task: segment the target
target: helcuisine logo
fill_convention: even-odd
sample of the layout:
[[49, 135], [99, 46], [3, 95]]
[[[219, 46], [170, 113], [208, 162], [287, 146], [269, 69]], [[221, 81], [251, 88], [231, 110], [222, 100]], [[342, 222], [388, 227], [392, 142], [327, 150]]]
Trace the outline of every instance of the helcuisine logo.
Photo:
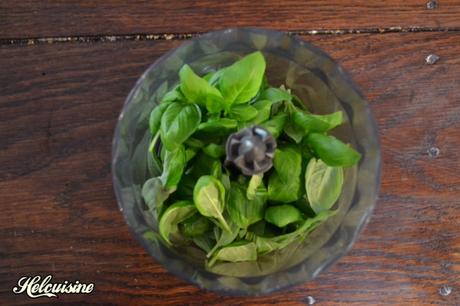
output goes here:
[[59, 283], [52, 283], [52, 275], [47, 276], [42, 278], [41, 276], [23, 277], [18, 280], [17, 285], [13, 289], [13, 293], [18, 294], [27, 294], [31, 298], [47, 297], [50, 298], [56, 297], [60, 294], [90, 294], [94, 289], [94, 284], [90, 283], [86, 284], [79, 281], [72, 282], [66, 281]]

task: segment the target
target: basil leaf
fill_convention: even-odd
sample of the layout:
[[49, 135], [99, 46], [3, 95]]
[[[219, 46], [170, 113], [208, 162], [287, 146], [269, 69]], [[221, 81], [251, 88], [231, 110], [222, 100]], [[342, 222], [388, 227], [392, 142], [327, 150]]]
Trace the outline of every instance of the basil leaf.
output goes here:
[[203, 152], [199, 152], [192, 162], [192, 167], [190, 173], [197, 181], [201, 176], [209, 175], [213, 175], [217, 172], [221, 171], [221, 162], [216, 159], [211, 157]]
[[149, 125], [150, 131], [152, 135], [156, 135], [160, 128], [161, 120], [161, 118], [163, 114], [171, 103], [169, 102], [164, 102], [166, 103], [161, 103], [155, 107], [152, 111], [150, 115], [149, 121]]
[[157, 153], [155, 150], [155, 147], [160, 137], [159, 133], [158, 131], [151, 141], [149, 148], [147, 152], [147, 165], [149, 172], [150, 175], [154, 177], [158, 176], [162, 171], [162, 163], [160, 159], [158, 158]]
[[200, 124], [201, 118], [201, 112], [199, 108], [196, 104], [192, 104], [186, 105], [174, 102], [170, 104], [161, 118], [161, 125], [160, 130], [162, 143], [169, 151], [173, 151], [193, 134]]
[[256, 192], [258, 187], [262, 184], [263, 174], [264, 173], [256, 175], [251, 176], [246, 192], [246, 195], [247, 199], [252, 200], [254, 200], [256, 197]]
[[225, 230], [221, 230], [217, 227], [213, 228], [215, 229], [214, 233], [217, 241], [213, 248], [207, 253], [206, 257], [209, 258], [214, 254], [217, 249], [221, 247], [229, 244], [235, 240], [238, 235], [239, 231], [239, 228], [234, 222], [230, 221], [229, 223], [230, 231]]
[[343, 169], [340, 167], [331, 167], [327, 165], [321, 160], [312, 158], [307, 166], [305, 176], [305, 183], [308, 199], [312, 209], [317, 213], [328, 210], [333, 206], [341, 194], [343, 182]]
[[223, 109], [222, 104], [222, 96], [218, 89], [212, 86], [204, 79], [195, 74], [193, 70], [187, 65], [184, 65], [181, 69], [179, 73], [181, 84], [181, 90], [188, 101], [192, 103], [197, 103], [206, 106], [207, 110], [212, 113], [218, 112]]
[[221, 119], [215, 119], [209, 120], [198, 125], [198, 132], [203, 133], [207, 133], [217, 135], [227, 135], [231, 132], [236, 129], [237, 125], [237, 121], [233, 119], [223, 118], [219, 118]]
[[245, 197], [245, 193], [243, 188], [236, 183], [232, 183], [230, 188], [227, 206], [227, 210], [229, 214], [232, 221], [242, 229], [247, 229], [248, 226], [262, 219], [263, 217], [263, 212], [265, 205], [265, 197], [256, 198], [254, 195], [254, 200], [250, 201]]
[[244, 57], [230, 66], [224, 69], [218, 83], [227, 108], [233, 104], [239, 104], [248, 102], [257, 94], [260, 89], [266, 66], [265, 60], [261, 52], [257, 51]]
[[195, 157], [199, 150], [198, 148], [191, 147], [187, 147], [185, 150], [186, 163], [187, 162], [191, 160], [191, 159]]
[[174, 194], [175, 195], [176, 195], [180, 198], [192, 198], [193, 196], [193, 190], [196, 183], [196, 180], [194, 176], [193, 177], [190, 173], [188, 174], [183, 175], [177, 187], [177, 189]]
[[205, 233], [211, 229], [212, 225], [212, 224], [207, 218], [200, 215], [200, 214], [196, 213], [190, 217], [179, 224], [179, 229], [182, 234], [186, 237], [195, 237], [203, 235]]
[[285, 113], [281, 113], [274, 116], [269, 120], [262, 123], [260, 126], [264, 128], [272, 134], [272, 135], [275, 139], [279, 137], [280, 136], [282, 132], [286, 122], [287, 116]]
[[336, 214], [336, 211], [324, 211], [317, 215], [316, 217], [308, 219], [303, 222], [298, 229], [290, 233], [285, 234], [272, 237], [267, 237], [255, 236], [253, 240], [255, 242], [257, 249], [257, 253], [260, 255], [266, 254], [271, 252], [277, 250], [284, 248], [296, 240], [303, 239], [319, 225], [332, 216]]
[[260, 99], [264, 99], [269, 100], [273, 103], [275, 103], [283, 101], [291, 101], [292, 97], [290, 93], [283, 89], [271, 87], [263, 91], [260, 96]]
[[268, 199], [279, 202], [287, 203], [295, 201], [301, 197], [301, 182], [302, 160], [300, 150], [297, 146], [289, 145], [287, 146], [281, 147], [275, 150], [275, 155], [273, 161], [273, 166], [275, 170], [269, 178], [268, 189]]
[[160, 235], [167, 243], [172, 244], [170, 236], [171, 236], [177, 240], [180, 238], [179, 233], [178, 224], [188, 218], [196, 212], [196, 209], [192, 202], [186, 201], [180, 201], [173, 204], [169, 207], [166, 210], [163, 214], [160, 219], [159, 226]]
[[201, 176], [198, 180], [194, 188], [193, 195], [193, 199], [196, 206], [199, 212], [204, 216], [213, 218], [217, 219], [221, 227], [226, 230], [230, 231], [229, 227], [223, 216], [223, 212], [225, 204], [225, 190], [222, 184], [219, 180], [212, 176]]
[[334, 137], [316, 133], [312, 133], [308, 135], [307, 141], [309, 145], [318, 156], [323, 161], [330, 166], [351, 166], [357, 163], [361, 157], [360, 153], [356, 152], [353, 148]]
[[201, 236], [195, 237], [193, 238], [193, 242], [194, 242], [196, 246], [203, 250], [203, 251], [207, 253], [211, 250], [214, 243], [212, 238], [211, 238], [209, 234], [206, 234]]
[[162, 183], [159, 177], [155, 177], [150, 179], [145, 182], [142, 188], [142, 195], [147, 206], [152, 213], [155, 213], [155, 216], [158, 216], [162, 210], [163, 204], [166, 201], [173, 189], [163, 187]]
[[163, 103], [174, 102], [183, 101], [186, 99], [180, 90], [180, 84], [173, 89], [165, 94], [162, 99], [161, 101], [162, 105]]
[[290, 205], [284, 204], [286, 205], [273, 206], [266, 209], [264, 218], [266, 221], [279, 227], [284, 227], [289, 224], [302, 220], [302, 216], [300, 211], [295, 207]]
[[258, 113], [256, 117], [249, 121], [253, 124], [259, 124], [269, 119], [271, 112], [272, 102], [268, 100], [259, 100], [252, 104], [253, 107], [257, 109]]
[[257, 250], [256, 246], [253, 242], [243, 241], [238, 241], [229, 245], [218, 250], [210, 261], [208, 266], [212, 266], [217, 261], [241, 262], [242, 261], [253, 261], [257, 260]]
[[173, 151], [166, 151], [166, 154], [161, 179], [163, 186], [168, 188], [172, 188], [176, 187], [180, 180], [182, 176], [186, 163], [186, 153], [183, 145], [181, 145]]
[[202, 141], [198, 139], [194, 138], [190, 137], [192, 138], [188, 138], [185, 142], [185, 145], [195, 148], [200, 149], [203, 147], [204, 147], [205, 143]]
[[202, 148], [203, 152], [212, 157], [217, 159], [225, 155], [225, 149], [223, 145], [220, 145], [212, 143]]
[[294, 140], [297, 144], [301, 142], [303, 137], [305, 134], [304, 130], [294, 123], [294, 114], [295, 114], [302, 111], [296, 107], [291, 101], [286, 101], [285, 104], [285, 110], [289, 117], [284, 127], [284, 131], [287, 136]]
[[234, 105], [230, 108], [229, 112], [228, 117], [239, 121], [248, 121], [254, 119], [258, 114], [258, 110], [254, 107], [250, 105], [246, 104], [241, 104], [243, 105]]
[[319, 115], [309, 114], [302, 111], [298, 111], [292, 114], [293, 121], [304, 133], [304, 135], [312, 132], [323, 133], [332, 129], [339, 125], [343, 123], [343, 116], [341, 111], [335, 112], [331, 114], [325, 115]]

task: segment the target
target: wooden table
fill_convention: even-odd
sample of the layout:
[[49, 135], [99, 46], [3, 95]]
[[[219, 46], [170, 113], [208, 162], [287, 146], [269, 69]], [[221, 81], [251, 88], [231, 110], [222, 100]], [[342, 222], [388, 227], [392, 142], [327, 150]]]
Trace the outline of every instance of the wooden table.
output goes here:
[[[114, 305], [194, 305], [211, 304], [248, 305], [259, 304], [304, 305], [316, 300], [317, 305], [390, 305], [460, 305], [460, 0], [440, 0], [427, 6], [426, 0], [386, 1], [291, 1], [152, 1], [32, 1], [2, 0], [0, 7], [0, 305], [47, 304], [57, 302], [91, 305], [98, 303]], [[255, 298], [226, 297], [203, 291], [173, 276], [155, 262], [133, 238], [118, 209], [112, 189], [110, 167], [111, 141], [115, 123], [124, 99], [140, 74], [158, 57], [190, 37], [209, 30], [233, 26], [257, 26], [287, 31], [319, 46], [340, 62], [351, 74], [368, 98], [379, 126], [384, 164], [381, 194], [372, 219], [351, 252], [312, 282], [272, 295]], [[58, 299], [29, 299], [25, 294], [15, 295], [11, 291], [21, 276], [53, 274], [53, 281], [76, 280], [95, 283], [95, 291], [89, 295], [60, 295]], [[424, 60], [431, 53], [441, 58], [430, 66]]]

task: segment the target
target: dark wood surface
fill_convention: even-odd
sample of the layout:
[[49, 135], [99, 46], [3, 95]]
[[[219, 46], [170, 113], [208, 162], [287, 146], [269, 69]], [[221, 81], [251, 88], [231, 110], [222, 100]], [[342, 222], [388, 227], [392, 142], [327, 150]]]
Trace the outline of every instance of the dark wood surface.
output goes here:
[[[453, 26], [460, 20], [459, 5], [454, 1], [440, 1], [435, 23], [422, 13], [407, 12], [398, 18], [384, 13], [396, 7], [425, 6], [424, 1], [408, 1], [403, 4], [392, 4], [390, 0], [387, 6], [379, 2], [364, 5], [372, 15], [355, 19], [345, 13], [345, 4], [330, 4], [330, 12], [338, 12], [325, 27], [346, 27], [351, 30], [372, 25], [379, 27], [415, 25], [435, 28], [428, 31], [406, 33], [327, 35], [304, 35], [304, 39], [317, 45], [337, 59], [351, 74], [368, 98], [379, 126], [384, 164], [380, 198], [371, 220], [350, 253], [313, 281], [279, 293], [257, 298], [224, 297], [197, 289], [172, 275], [154, 261], [134, 240], [118, 209], [112, 190], [110, 167], [110, 147], [114, 125], [124, 99], [140, 74], [161, 54], [180, 44], [180, 40], [125, 41], [88, 43], [58, 43], [27, 45], [3, 43], [0, 47], [0, 246], [0, 305], [48, 304], [54, 302], [83, 304], [144, 305], [260, 305], [264, 304], [307, 305], [311, 295], [318, 305], [460, 305], [460, 31], [445, 31], [440, 26]], [[82, 34], [128, 33], [134, 31], [153, 31], [161, 22], [159, 15], [150, 15], [152, 24], [141, 20], [138, 25], [133, 24], [131, 11], [148, 11], [152, 4], [146, 3], [126, 11], [113, 4], [105, 4], [109, 12], [99, 17], [88, 8], [85, 14], [93, 16], [86, 20], [82, 11], [68, 4], [41, 4], [41, 8], [64, 7], [69, 12], [38, 10], [39, 4], [7, 1], [0, 4], [0, 13], [8, 20], [0, 19], [0, 36], [20, 38]], [[32, 300], [23, 295], [13, 295], [12, 289], [21, 276], [53, 274], [55, 280], [79, 280], [96, 284], [92, 295], [62, 295], [56, 300], [41, 298]], [[271, 24], [256, 16], [253, 24], [286, 30], [313, 29], [320, 26], [320, 17], [310, 25], [305, 16], [296, 17], [304, 23], [290, 22], [280, 18]], [[196, 31], [201, 32], [213, 27], [209, 20], [201, 27], [196, 20], [163, 24], [163, 33]], [[223, 5], [234, 14], [224, 20], [224, 25], [235, 25], [245, 21], [251, 10], [245, 6], [234, 7], [228, 3]], [[441, 58], [435, 65], [427, 65], [424, 58], [433, 52]], [[184, 5], [181, 11], [185, 21], [198, 10]], [[445, 284], [453, 289], [449, 296], [440, 295], [439, 290]], [[110, 18], [127, 21], [114, 24], [103, 24]], [[299, 2], [298, 11], [315, 9]], [[68, 27], [59, 26], [66, 15]], [[325, 0], [311, 3], [325, 7]], [[445, 5], [452, 5], [451, 10], [440, 10]], [[80, 29], [75, 24], [88, 20]]]
[[438, 7], [431, 10], [427, 9], [426, 0], [399, 0], [377, 1], [362, 0], [354, 1], [330, 0], [301, 1], [295, 0], [269, 1], [238, 0], [234, 1], [217, 1], [213, 0], [195, 1], [188, 0], [182, 1], [160, 0], [153, 1], [123, 0], [95, 1], [91, 0], [75, 1], [63, 1], [3, 0], [0, 4], [0, 38], [46, 37], [51, 36], [136, 34], [140, 33], [163, 34], [198, 32], [204, 32], [212, 29], [239, 26], [256, 26], [288, 31], [355, 29], [381, 31], [397, 28], [415, 29], [420, 28], [431, 29], [452, 27], [460, 30], [460, 4], [458, 0], [446, 0], [438, 1]]

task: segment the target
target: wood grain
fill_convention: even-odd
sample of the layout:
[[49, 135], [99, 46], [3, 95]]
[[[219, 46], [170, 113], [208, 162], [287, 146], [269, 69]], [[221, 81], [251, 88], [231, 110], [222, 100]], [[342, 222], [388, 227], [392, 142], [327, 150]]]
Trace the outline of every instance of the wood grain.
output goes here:
[[124, 1], [120, 0], [102, 1], [85, 0], [81, 1], [62, 1], [2, 0], [0, 4], [0, 38], [24, 38], [85, 35], [106, 35], [146, 33], [156, 34], [161, 33], [205, 32], [214, 29], [239, 26], [254, 26], [293, 31], [300, 30], [337, 29], [368, 29], [372, 28], [376, 30], [393, 27], [418, 28], [435, 28], [460, 27], [460, 2], [456, 0], [448, 0], [438, 1], [438, 8], [430, 10], [426, 7], [427, 0], [400, 0], [378, 1], [361, 0], [355, 1], [327, 0], [305, 1], [290, 0], [278, 1], [250, 1], [246, 0], [228, 1], [205, 0], [201, 1], [171, 1], [167, 0], [147, 1]]
[[[372, 219], [351, 252], [314, 281], [280, 293], [257, 298], [224, 297], [200, 290], [173, 276], [155, 262], [134, 240], [117, 207], [112, 190], [110, 170], [110, 145], [115, 122], [124, 99], [137, 78], [158, 56], [181, 42], [175, 41], [152, 41], [88, 44], [67, 44], [0, 47], [0, 167], [0, 300], [7, 305], [47, 304], [61, 302], [83, 305], [103, 304], [112, 305], [263, 305], [267, 304], [307, 305], [309, 296], [315, 297], [318, 305], [430, 305], [458, 305], [460, 298], [460, 92], [460, 33], [400, 33], [380, 35], [308, 36], [304, 38], [318, 45], [338, 60], [351, 74], [369, 99], [380, 128], [384, 165], [381, 195]], [[77, 295], [61, 295], [58, 300], [30, 299], [23, 295], [16, 296], [10, 291], [22, 275], [51, 274], [58, 280], [77, 280], [95, 283], [95, 292], [89, 296]], [[425, 64], [424, 57], [434, 52], [442, 58], [434, 65]], [[452, 287], [452, 293], [445, 297], [438, 294], [438, 289], [445, 284]], [[435, 147], [441, 151], [438, 156], [429, 156], [428, 150]]]

